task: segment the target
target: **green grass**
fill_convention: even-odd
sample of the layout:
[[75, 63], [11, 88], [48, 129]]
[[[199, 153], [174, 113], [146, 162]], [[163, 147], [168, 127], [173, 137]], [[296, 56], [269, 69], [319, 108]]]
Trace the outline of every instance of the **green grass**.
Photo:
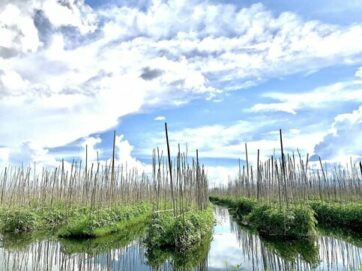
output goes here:
[[98, 238], [84, 239], [79, 240], [77, 239], [68, 239], [60, 238], [60, 242], [62, 247], [62, 251], [67, 254], [71, 255], [81, 253], [86, 253], [89, 255], [97, 255], [108, 251], [111, 249], [124, 247], [131, 242], [144, 233], [146, 227], [146, 223], [138, 223], [131, 226], [127, 227], [127, 231], [122, 231], [109, 235], [103, 236]]
[[257, 230], [263, 237], [271, 237], [287, 239], [301, 239], [315, 236], [316, 232], [316, 221], [314, 215], [313, 210], [307, 206], [291, 205], [287, 208], [283, 206], [280, 208], [277, 204], [271, 203], [266, 203], [258, 202], [254, 199], [242, 198], [227, 198], [210, 197], [211, 202], [229, 207], [233, 211], [237, 218], [241, 223]]
[[29, 207], [19, 207], [15, 206], [15, 207], [0, 208], [0, 232], [4, 234], [17, 234], [30, 233], [36, 231], [48, 231], [52, 232], [61, 226], [67, 223], [69, 218], [73, 216], [77, 216], [81, 210], [86, 209], [86, 208], [77, 207], [77, 208], [68, 209], [63, 206], [43, 207], [27, 206]]
[[93, 238], [100, 237], [119, 232], [126, 229], [126, 228], [138, 223], [144, 223], [149, 216], [151, 208], [149, 204], [138, 204], [130, 206], [121, 206], [110, 208], [103, 208], [92, 211], [86, 209], [81, 211], [69, 218], [67, 223], [59, 229], [58, 236], [65, 238], [81, 239], [84, 238]]
[[39, 224], [39, 217], [36, 212], [24, 209], [16, 208], [9, 209], [1, 210], [0, 217], [0, 231], [3, 233], [23, 233], [30, 232], [37, 228]]
[[362, 228], [362, 203], [344, 203], [328, 202], [314, 201], [309, 204], [314, 211], [319, 224], [331, 225], [332, 226], [337, 226], [360, 232]]
[[246, 221], [253, 227], [263, 236], [290, 239], [301, 239], [310, 237], [316, 235], [316, 222], [313, 210], [307, 206], [289, 206], [287, 209], [285, 206], [281, 208], [271, 204], [260, 204], [254, 208], [246, 218]]
[[200, 245], [207, 235], [208, 236], [212, 230], [214, 222], [212, 208], [207, 209], [202, 211], [192, 210], [182, 215], [175, 217], [170, 213], [154, 213], [153, 215], [148, 229], [146, 241], [147, 246], [151, 249], [168, 249], [172, 251], [176, 251], [182, 253]]
[[[313, 220], [310, 216], [310, 209], [313, 210], [315, 219], [319, 225], [339, 227], [359, 233], [362, 226], [362, 202], [335, 202], [313, 201], [307, 202], [302, 208], [300, 204], [291, 204], [288, 211], [285, 206], [279, 209], [275, 203], [258, 203], [255, 199], [224, 197], [210, 197], [210, 201], [216, 204], [228, 207], [242, 222], [251, 224], [257, 227], [261, 232], [266, 234], [269, 232], [273, 235], [281, 234], [276, 230], [272, 230], [267, 223], [271, 223], [277, 228], [285, 231], [285, 227], [294, 237], [296, 233], [293, 220], [299, 223], [304, 220], [306, 220], [302, 228], [302, 235], [307, 233], [308, 228], [313, 232]], [[250, 213], [257, 212], [253, 215]]]
[[22, 234], [43, 231], [47, 231], [64, 238], [91, 238], [103, 236], [118, 232], [137, 223], [144, 223], [146, 219], [150, 216], [150, 212], [151, 208], [149, 204], [140, 203], [128, 206], [118, 206], [111, 208], [105, 207], [93, 210], [89, 207], [78, 206], [66, 209], [64, 206], [42, 207], [13, 207], [0, 209], [0, 232], [4, 234]]

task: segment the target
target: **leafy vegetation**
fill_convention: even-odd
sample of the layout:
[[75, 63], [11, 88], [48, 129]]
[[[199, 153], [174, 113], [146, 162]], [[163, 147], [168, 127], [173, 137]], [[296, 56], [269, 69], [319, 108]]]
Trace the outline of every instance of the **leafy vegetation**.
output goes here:
[[126, 206], [120, 206], [118, 207], [98, 209], [93, 211], [86, 209], [82, 209], [77, 212], [77, 214], [69, 218], [67, 224], [62, 227], [58, 232], [58, 236], [65, 238], [92, 238], [99, 237], [118, 232], [137, 223], [144, 223], [150, 213], [150, 204], [136, 204], [138, 205]]
[[277, 206], [268, 204], [260, 204], [252, 210], [250, 214], [245, 218], [251, 226], [256, 228], [261, 235], [272, 237], [283, 237], [289, 239], [296, 239], [307, 238], [316, 235], [316, 222], [313, 211], [310, 208], [296, 205], [282, 208], [278, 208]]
[[237, 199], [233, 199], [229, 197], [224, 198], [210, 197], [211, 201], [216, 203], [216, 204], [220, 202], [232, 209], [237, 216], [239, 220], [253, 228], [255, 228], [261, 235], [269, 237], [274, 237], [290, 239], [298, 239], [307, 238], [316, 235], [316, 222], [313, 210], [307, 206], [296, 205], [284, 206], [281, 207], [272, 203], [259, 203], [252, 199], [245, 198]]
[[60, 241], [63, 251], [67, 254], [87, 253], [89, 255], [95, 255], [111, 250], [109, 249], [124, 247], [132, 241], [143, 234], [146, 227], [146, 223], [137, 223], [133, 225], [128, 227], [127, 226], [127, 231], [121, 231], [111, 235], [108, 235], [97, 238], [85, 239], [67, 239], [61, 238]]
[[212, 209], [209, 208], [205, 210], [193, 210], [176, 217], [169, 213], [154, 213], [151, 220], [150, 225], [148, 229], [146, 241], [147, 246], [151, 249], [164, 249], [183, 253], [202, 244], [202, 241], [211, 233], [214, 221], [213, 216]]
[[210, 196], [210, 201], [216, 204], [225, 206], [232, 209], [232, 210], [235, 214], [241, 218], [243, 216], [248, 214], [256, 207], [257, 203], [257, 201], [253, 199], [246, 198], [242, 198], [222, 197], [216, 197]]
[[36, 213], [32, 211], [21, 209], [15, 208], [17, 209], [10, 209], [2, 210], [0, 217], [0, 228], [1, 232], [6, 233], [23, 233], [33, 231], [37, 227], [39, 219]]
[[362, 203], [330, 202], [314, 201], [309, 204], [314, 210], [317, 219], [320, 224], [325, 224], [333, 226], [339, 226], [353, 230], [357, 232], [360, 232], [362, 228]]
[[[212, 237], [210, 233], [202, 240], [200, 246], [193, 247], [184, 252], [179, 252], [169, 249], [162, 249], [154, 247], [149, 247], [146, 252], [147, 262], [154, 270], [159, 270], [160, 267], [167, 261], [171, 262], [175, 270], [193, 270], [197, 266], [201, 267], [200, 270], [206, 270], [208, 253]], [[203, 269], [202, 266], [206, 266]]]
[[150, 216], [151, 205], [142, 203], [129, 206], [122, 206], [109, 208], [107, 207], [94, 210], [88, 207], [74, 207], [68, 210], [64, 208], [55, 207], [51, 208], [14, 208], [2, 209], [0, 213], [0, 231], [3, 233], [13, 233], [17, 234], [26, 233], [37, 231], [44, 231], [53, 232], [62, 237], [69, 238], [85, 238], [98, 237], [117, 232], [136, 223], [144, 223], [146, 219]]

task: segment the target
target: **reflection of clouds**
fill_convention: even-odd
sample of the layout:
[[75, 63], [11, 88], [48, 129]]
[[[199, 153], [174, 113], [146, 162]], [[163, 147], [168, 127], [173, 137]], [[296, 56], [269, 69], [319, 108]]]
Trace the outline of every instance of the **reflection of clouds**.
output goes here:
[[218, 234], [214, 235], [214, 238], [211, 244], [211, 248], [209, 253], [208, 262], [210, 268], [225, 268], [226, 265], [236, 265], [242, 263], [242, 252], [239, 246], [238, 241], [233, 233], [226, 233], [224, 234]]
[[224, 269], [241, 264], [245, 270], [252, 270], [252, 263], [246, 259], [247, 255], [243, 249], [237, 236], [233, 230], [235, 222], [231, 218], [226, 208], [218, 208], [218, 206], [215, 210], [216, 220], [216, 225], [214, 229], [214, 234], [208, 258], [208, 264], [210, 269]]

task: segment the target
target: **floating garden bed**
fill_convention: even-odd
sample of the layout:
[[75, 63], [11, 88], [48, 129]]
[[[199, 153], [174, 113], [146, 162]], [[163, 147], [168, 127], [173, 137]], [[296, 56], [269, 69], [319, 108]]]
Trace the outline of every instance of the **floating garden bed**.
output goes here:
[[151, 220], [150, 225], [148, 229], [146, 243], [150, 249], [162, 249], [180, 252], [182, 253], [194, 248], [200, 246], [207, 236], [210, 236], [214, 222], [212, 208], [208, 208], [204, 210], [192, 210], [183, 214], [176, 216], [170, 213], [154, 213]]
[[316, 220], [312, 209], [307, 206], [293, 205], [287, 207], [285, 206], [281, 206], [271, 203], [259, 203], [253, 199], [249, 199], [245, 198], [241, 199], [223, 198], [211, 197], [210, 200], [218, 205], [219, 202], [232, 209], [239, 219], [244, 224], [256, 229], [262, 236], [289, 239], [302, 239], [315, 236], [316, 232]]
[[313, 201], [309, 204], [314, 211], [318, 222], [318, 223], [332, 226], [336, 227], [341, 227], [355, 231], [358, 233], [362, 233], [362, 203], [342, 202], [331, 202]]

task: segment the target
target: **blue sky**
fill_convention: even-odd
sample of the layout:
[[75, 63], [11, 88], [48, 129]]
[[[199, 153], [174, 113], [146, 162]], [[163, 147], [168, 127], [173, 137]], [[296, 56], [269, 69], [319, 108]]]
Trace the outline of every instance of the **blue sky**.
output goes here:
[[325, 160], [342, 162], [351, 157], [357, 160], [362, 158], [362, 42], [362, 3], [358, 1], [321, 0], [313, 1], [281, 0], [268, 1], [180, 0], [141, 0], [137, 1], [111, 0], [65, 1], [41, 0], [37, 1], [1, 1], [0, 9], [0, 163], [4, 165], [36, 162], [48, 166], [57, 165], [61, 159], [84, 159], [84, 148], [88, 144], [91, 159], [110, 159], [113, 131], [117, 131], [117, 159], [147, 170], [153, 147], [165, 148], [164, 121], [168, 121], [172, 149], [176, 150], [177, 142], [183, 146], [187, 143], [192, 154], [197, 147], [213, 181], [222, 182], [234, 174], [238, 164], [237, 160], [244, 157], [244, 143], [248, 141], [251, 160], [256, 160], [256, 152], [259, 148], [264, 159], [279, 149], [278, 130], [283, 129], [286, 148], [289, 152], [300, 150], [302, 154], [319, 155]]

